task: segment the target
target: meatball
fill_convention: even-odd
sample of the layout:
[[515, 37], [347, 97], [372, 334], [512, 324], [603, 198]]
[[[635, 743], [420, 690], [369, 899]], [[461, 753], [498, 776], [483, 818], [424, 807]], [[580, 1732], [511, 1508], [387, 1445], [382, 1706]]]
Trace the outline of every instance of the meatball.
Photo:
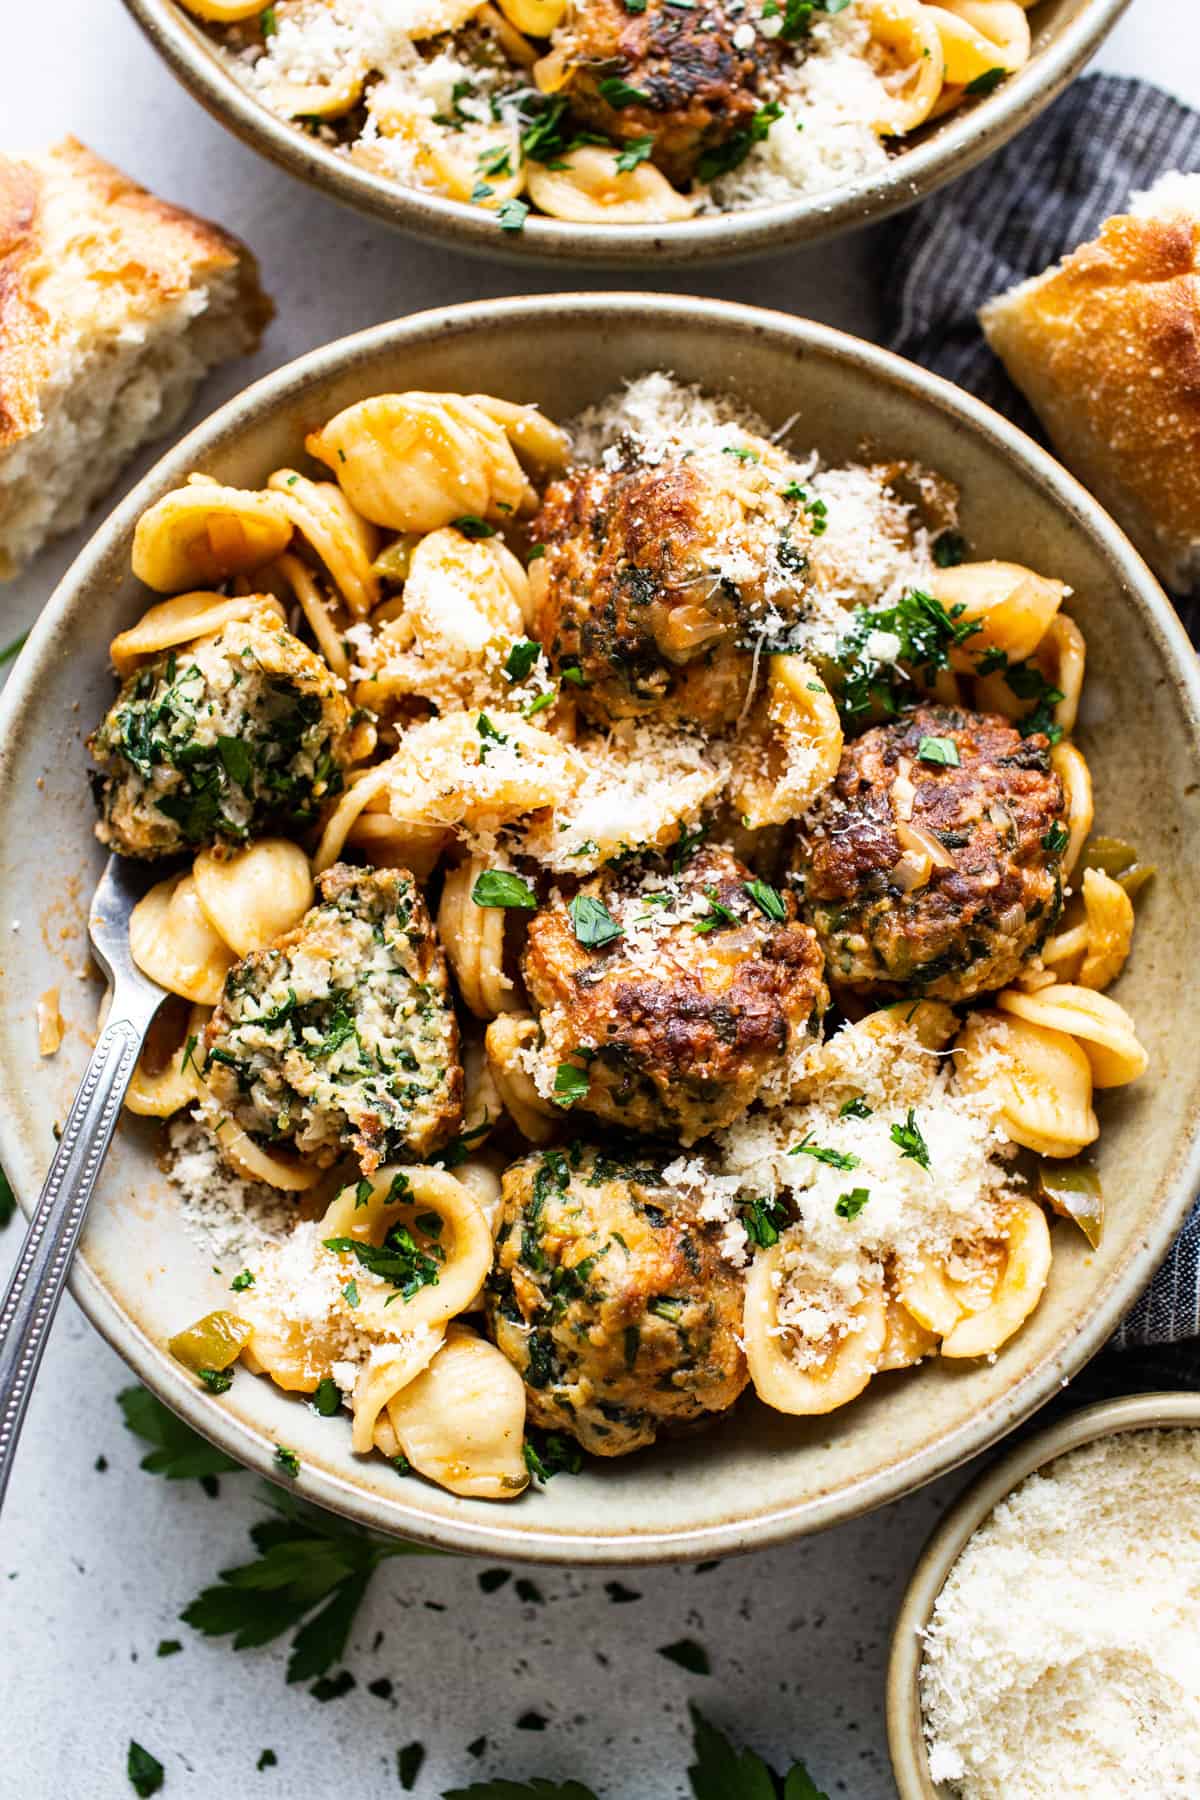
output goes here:
[[650, 715], [717, 731], [737, 723], [754, 677], [754, 642], [804, 615], [811, 525], [801, 491], [769, 443], [732, 432], [728, 447], [691, 454], [681, 446], [652, 461], [628, 445], [617, 467], [578, 469], [548, 487], [533, 533], [546, 552], [530, 566], [536, 631], [555, 670], [575, 681], [574, 696], [586, 716], [601, 723]]
[[658, 1166], [575, 1147], [529, 1155], [505, 1171], [497, 1233], [497, 1260], [485, 1297], [490, 1334], [526, 1383], [529, 1415], [536, 1423], [572, 1433], [586, 1449], [602, 1456], [620, 1456], [653, 1443], [660, 1429], [684, 1425], [730, 1408], [748, 1381], [741, 1345], [743, 1281], [719, 1251], [720, 1226], [700, 1221], [693, 1202], [663, 1184]]
[[[623, 0], [589, 0], [575, 4], [553, 40], [569, 71], [566, 88], [574, 118], [618, 141], [651, 136], [653, 160], [674, 183], [685, 186], [697, 172], [705, 151], [715, 151], [746, 130], [760, 106], [759, 85], [780, 56], [772, 39], [751, 31], [749, 45], [740, 44], [747, 15], [741, 7], [710, 0], [686, 8], [674, 0], [647, 0], [642, 11], [628, 10]], [[702, 180], [710, 172], [700, 166]]]
[[1044, 939], [1061, 909], [1060, 855], [1067, 841], [1062, 783], [1050, 764], [1048, 739], [1039, 732], [1023, 738], [1005, 718], [929, 705], [869, 731], [845, 748], [836, 780], [803, 823], [794, 852], [806, 916], [816, 929], [834, 986], [891, 995], [908, 990], [951, 1002], [964, 1001], [1010, 982]]
[[272, 946], [252, 953], [230, 970], [220, 1002], [206, 1028], [205, 1078], [220, 1107], [256, 1139], [274, 1144], [284, 1140], [323, 1167], [352, 1149], [368, 1174], [392, 1156], [426, 1157], [442, 1146], [460, 1127], [463, 1087], [457, 1023], [450, 999], [445, 959], [414, 877], [400, 869], [369, 870], [338, 864], [318, 878], [318, 904]]
[[219, 841], [241, 843], [267, 829], [293, 833], [312, 824], [321, 803], [341, 790], [343, 769], [351, 755], [351, 712], [329, 667], [266, 611], [150, 661], [127, 678], [114, 705], [88, 743], [97, 767], [92, 780], [101, 817], [96, 829], [100, 840], [126, 856], [155, 859]]
[[523, 962], [524, 983], [541, 1018], [534, 1078], [544, 1092], [631, 1130], [668, 1132], [686, 1144], [728, 1125], [758, 1099], [786, 1099], [791, 1075], [827, 1002], [815, 934], [794, 919], [794, 899], [751, 879], [748, 870], [725, 849], [698, 850], [677, 872], [659, 859], [646, 859], [589, 880], [569, 905], [559, 894], [530, 922]]

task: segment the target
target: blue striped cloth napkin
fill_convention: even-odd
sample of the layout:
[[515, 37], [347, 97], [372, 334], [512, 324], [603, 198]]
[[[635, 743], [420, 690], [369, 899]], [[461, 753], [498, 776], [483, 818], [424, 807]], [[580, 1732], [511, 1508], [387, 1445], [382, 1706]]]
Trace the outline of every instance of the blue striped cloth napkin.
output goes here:
[[[984, 300], [1041, 270], [1094, 234], [1105, 218], [1124, 209], [1131, 193], [1147, 188], [1168, 169], [1200, 172], [1200, 116], [1146, 82], [1096, 75], [1078, 82], [1008, 146], [919, 209], [878, 232], [886, 342], [897, 352], [965, 387], [1044, 442], [1037, 419], [985, 342], [975, 314]], [[1200, 1334], [1200, 1206], [1198, 1201], [1160, 1270], [1111, 1340], [1114, 1346], [1167, 1346]], [[1188, 601], [1176, 601], [1193, 642], [1200, 643], [1200, 596]], [[1181, 1371], [1159, 1360], [1154, 1375], [1178, 1386]]]

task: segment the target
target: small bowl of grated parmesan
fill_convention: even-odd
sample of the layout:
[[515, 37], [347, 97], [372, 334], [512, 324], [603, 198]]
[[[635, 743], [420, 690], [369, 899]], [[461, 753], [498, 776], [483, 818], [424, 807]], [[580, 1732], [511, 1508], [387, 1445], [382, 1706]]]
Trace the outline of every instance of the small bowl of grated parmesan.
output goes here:
[[1200, 1793], [1200, 1393], [1147, 1393], [1090, 1407], [1032, 1437], [973, 1483], [939, 1524], [916, 1566], [895, 1627], [888, 1674], [887, 1704], [889, 1744], [900, 1800], [1106, 1800], [1156, 1800]]

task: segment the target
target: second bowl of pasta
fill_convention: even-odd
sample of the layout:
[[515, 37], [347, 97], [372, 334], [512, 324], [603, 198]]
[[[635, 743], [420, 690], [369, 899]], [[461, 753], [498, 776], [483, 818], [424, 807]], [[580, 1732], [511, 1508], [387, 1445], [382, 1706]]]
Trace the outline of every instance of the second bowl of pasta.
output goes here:
[[1171, 996], [1187, 984], [1188, 924], [1173, 898], [1193, 878], [1197, 684], [1185, 638], [1149, 574], [1114, 526], [1044, 454], [980, 405], [881, 351], [804, 322], [698, 301], [569, 296], [456, 309], [375, 329], [270, 376], [171, 452], [106, 526], [50, 604], [5, 696], [0, 804], [11, 848], [0, 896], [15, 932], [0, 1057], [15, 1104], [0, 1149], [27, 1200], [96, 1014], [69, 908], [111, 850], [145, 869], [130, 952], [169, 995], [139, 1067], [76, 1278], [82, 1304], [157, 1392], [229, 1451], [367, 1523], [457, 1547], [623, 1562], [744, 1549], [843, 1518], [953, 1466], [1029, 1412], [1103, 1340], [1166, 1246], [1195, 1180], [1197, 1075], [1177, 1049]]

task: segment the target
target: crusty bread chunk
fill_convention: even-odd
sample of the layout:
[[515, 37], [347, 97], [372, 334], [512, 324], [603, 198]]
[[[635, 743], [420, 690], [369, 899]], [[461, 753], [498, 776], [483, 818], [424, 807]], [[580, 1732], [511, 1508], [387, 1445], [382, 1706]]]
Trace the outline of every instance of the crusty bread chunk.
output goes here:
[[260, 284], [256, 260], [238, 240], [213, 225], [156, 198], [70, 138], [46, 151], [20, 157], [0, 155], [0, 579], [13, 575], [51, 535], [77, 526], [141, 444], [177, 425], [203, 376], [218, 363], [255, 348], [274, 309]]
[[1133, 201], [1129, 213], [1107, 219], [1095, 240], [1079, 247], [1058, 265], [986, 303], [979, 316], [989, 342], [1033, 405], [1061, 457], [1121, 523], [1167, 586], [1183, 593], [1200, 584], [1200, 176], [1170, 173]]

